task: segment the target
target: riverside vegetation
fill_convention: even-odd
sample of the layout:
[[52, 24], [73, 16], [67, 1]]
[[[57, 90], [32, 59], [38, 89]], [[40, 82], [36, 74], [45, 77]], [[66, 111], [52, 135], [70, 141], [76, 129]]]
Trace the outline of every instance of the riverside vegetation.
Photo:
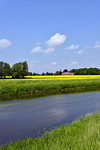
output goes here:
[[[66, 125], [55, 129], [49, 132], [46, 132], [42, 137], [36, 138], [29, 138], [22, 140], [22, 139], [17, 142], [14, 142], [8, 145], [2, 146], [0, 146], [0, 150], [23, 150], [21, 149], [28, 150], [53, 150], [51, 149], [58, 150], [84, 150], [88, 149], [91, 150], [95, 149], [96, 150], [100, 149], [100, 114], [98, 113], [94, 113], [96, 114], [92, 114], [86, 115], [86, 117], [74, 122], [70, 125]], [[5, 101], [3, 100], [22, 98], [33, 97], [49, 95], [54, 94], [82, 92], [89, 91], [93, 91], [100, 90], [100, 76], [96, 75], [92, 76], [77, 76], [73, 75], [75, 76], [51, 76], [53, 77], [47, 76], [42, 76], [31, 77], [33, 78], [29, 80], [27, 76], [26, 79], [0, 79], [0, 100]]]
[[53, 77], [47, 76], [36, 76], [36, 78], [34, 79], [0, 79], [0, 100], [18, 99], [19, 98], [28, 98], [40, 96], [44, 96], [54, 94], [71, 93], [79, 92], [92, 91], [100, 90], [100, 77], [99, 75], [87, 76], [89, 75], [85, 76], [79, 75], [81, 76], [77, 76], [73, 75], [75, 76], [51, 76]]
[[75, 121], [70, 125], [67, 125], [57, 128], [56, 129], [49, 132], [46, 132], [42, 137], [31, 139], [33, 138], [29, 138], [22, 140], [17, 141], [19, 142], [14, 142], [8, 145], [2, 146], [0, 146], [0, 150], [87, 150], [85, 149], [92, 150], [99, 150], [100, 148], [100, 113], [96, 112], [98, 113], [92, 114], [85, 115], [87, 116], [79, 120]]

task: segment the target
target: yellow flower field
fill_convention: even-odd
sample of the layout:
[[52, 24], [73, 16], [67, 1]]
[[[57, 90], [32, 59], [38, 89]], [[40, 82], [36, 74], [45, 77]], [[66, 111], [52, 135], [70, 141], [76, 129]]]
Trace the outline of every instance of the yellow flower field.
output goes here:
[[[25, 76], [25, 78], [23, 79], [27, 80], [25, 79], [30, 80], [68, 80], [81, 79], [100, 79], [100, 75], [43, 75], [45, 76], [39, 75], [41, 76]], [[12, 76], [6, 76], [7, 79], [11, 79], [12, 78]], [[20, 80], [18, 79], [12, 79], [13, 80]]]
[[40, 80], [68, 80], [81, 79], [100, 79], [100, 75], [47, 75], [49, 76], [45, 75], [47, 76], [25, 76], [25, 79]]

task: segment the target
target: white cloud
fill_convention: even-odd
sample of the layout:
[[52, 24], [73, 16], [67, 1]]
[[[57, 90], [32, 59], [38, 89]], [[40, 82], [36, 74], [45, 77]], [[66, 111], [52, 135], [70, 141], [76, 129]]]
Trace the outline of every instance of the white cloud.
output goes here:
[[31, 53], [36, 53], [41, 52], [46, 53], [50, 53], [55, 51], [57, 46], [58, 46], [64, 43], [66, 39], [66, 36], [64, 35], [59, 34], [61, 33], [56, 33], [55, 35], [51, 37], [48, 41], [44, 42], [47, 44], [47, 48], [46, 49], [42, 49], [40, 45], [39, 47], [40, 43], [37, 42], [37, 44], [36, 42], [37, 46], [31, 50]]
[[75, 61], [74, 61], [69, 64], [71, 65], [76, 65], [80, 63], [76, 61]]
[[83, 48], [82, 50], [80, 50], [79, 49], [78, 54], [82, 54], [84, 52]]
[[43, 49], [39, 46], [36, 47], [31, 50], [31, 53], [35, 53], [42, 52], [45, 50], [41, 50]]
[[46, 53], [50, 53], [55, 51], [55, 48], [48, 48], [43, 52]]
[[96, 41], [95, 44], [94, 48], [100, 48], [100, 42], [98, 41]]
[[11, 41], [10, 41], [6, 39], [1, 39], [0, 42], [0, 49], [4, 49], [12, 45]]
[[69, 50], [74, 50], [79, 48], [79, 45], [72, 45], [66, 48], [64, 49]]
[[47, 42], [46, 40], [46, 45], [47, 43], [48, 47], [53, 47], [53, 48], [60, 45], [64, 43], [66, 39], [66, 35], [61, 34], [63, 35], [59, 34], [61, 33], [56, 33], [55, 35], [51, 37]]
[[52, 65], [57, 65], [57, 62], [52, 62]]

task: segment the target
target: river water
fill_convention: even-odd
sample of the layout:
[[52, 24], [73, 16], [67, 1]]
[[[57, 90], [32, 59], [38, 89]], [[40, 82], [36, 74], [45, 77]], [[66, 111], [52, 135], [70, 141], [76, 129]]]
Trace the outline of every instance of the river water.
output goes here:
[[[31, 99], [17, 100], [13, 100], [4, 102], [0, 102], [0, 145], [9, 143], [12, 141], [16, 141], [22, 138], [31, 137], [35, 137], [39, 135], [39, 136], [46, 130], [50, 130], [53, 127], [71, 123], [71, 122], [80, 117], [86, 115], [84, 114], [97, 111], [100, 111], [100, 92], [92, 92], [88, 93], [70, 94], [65, 94], [52, 96], [37, 98]], [[43, 129], [44, 127], [45, 129], [44, 131]]]

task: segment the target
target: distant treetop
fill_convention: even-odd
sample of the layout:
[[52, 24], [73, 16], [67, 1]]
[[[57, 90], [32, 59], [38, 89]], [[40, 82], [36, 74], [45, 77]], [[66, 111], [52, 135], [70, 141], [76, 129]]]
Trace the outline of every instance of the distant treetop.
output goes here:
[[67, 68], [66, 70], [65, 68], [63, 72], [68, 72]]

